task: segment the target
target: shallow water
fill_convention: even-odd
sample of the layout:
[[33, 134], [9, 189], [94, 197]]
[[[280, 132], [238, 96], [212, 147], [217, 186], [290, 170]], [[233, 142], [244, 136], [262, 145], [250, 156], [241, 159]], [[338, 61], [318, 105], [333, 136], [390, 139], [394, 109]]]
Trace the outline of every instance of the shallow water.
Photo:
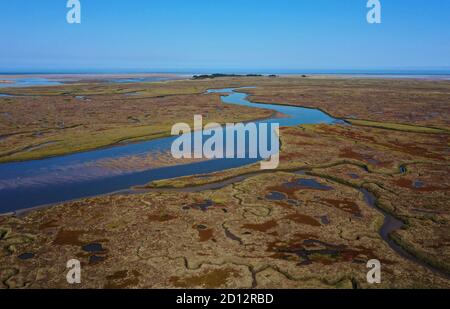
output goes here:
[[94, 253], [103, 252], [105, 251], [102, 245], [103, 244], [96, 243], [92, 243], [90, 244], [89, 244], [82, 246], [82, 250], [87, 252]]
[[[49, 78], [41, 77], [22, 77], [18, 78], [14, 77], [1, 77], [0, 81], [9, 81], [5, 83], [0, 82], [0, 88], [19, 87], [49, 86], [62, 85], [66, 82], [62, 78], [61, 80]], [[135, 83], [167, 81], [177, 79], [173, 77], [146, 77], [128, 78], [118, 77], [116, 78], [112, 78], [104, 79], [104, 82], [109, 83]], [[68, 79], [72, 82], [74, 80]]]
[[384, 221], [379, 233], [382, 239], [397, 253], [404, 258], [429, 269], [432, 271], [445, 277], [448, 279], [449, 275], [435, 267], [428, 264], [423, 261], [404, 249], [393, 240], [390, 236], [393, 232], [403, 228], [405, 224], [401, 221], [377, 206], [377, 201], [376, 197], [372, 193], [365, 189], [360, 189], [360, 191], [364, 196], [365, 201], [369, 207], [373, 208], [382, 213], [384, 217]]
[[287, 199], [287, 197], [284, 193], [276, 192], [270, 192], [270, 193], [266, 195], [266, 199], [274, 201], [279, 201]]
[[21, 260], [28, 260], [34, 258], [35, 254], [34, 256], [34, 253], [30, 253], [29, 252], [21, 254], [17, 257]]
[[[4, 213], [86, 197], [110, 193], [127, 189], [133, 186], [143, 185], [152, 181], [191, 175], [209, 173], [242, 166], [257, 162], [261, 158], [225, 159], [216, 159], [183, 165], [149, 169], [145, 170], [130, 170], [108, 169], [101, 165], [104, 160], [126, 158], [133, 156], [146, 156], [150, 154], [170, 151], [172, 143], [177, 137], [173, 136], [139, 143], [129, 144], [40, 160], [0, 164], [0, 213]], [[283, 118], [273, 118], [259, 121], [255, 123], [280, 123], [280, 126], [293, 126], [301, 124], [330, 123], [339, 121], [318, 110], [299, 107], [254, 103], [248, 102], [246, 94], [235, 92], [231, 89], [210, 90], [209, 92], [227, 93], [222, 98], [223, 103], [242, 105], [257, 108], [266, 108], [287, 116]]]
[[333, 188], [322, 184], [313, 179], [298, 179], [295, 181], [290, 183], [286, 183], [285, 186], [288, 188], [292, 187], [293, 188], [308, 188], [317, 190], [321, 190], [328, 191], [333, 189]]
[[23, 87], [42, 86], [50, 86], [61, 85], [62, 83], [58, 81], [49, 79], [47, 78], [0, 78], [0, 80], [6, 80], [11, 82], [9, 83], [0, 83], [0, 88], [17, 87]]
[[174, 78], [160, 77], [143, 77], [141, 78], [120, 78], [108, 79], [107, 82], [114, 83], [134, 83], [151, 82], [166, 81], [171, 80]]

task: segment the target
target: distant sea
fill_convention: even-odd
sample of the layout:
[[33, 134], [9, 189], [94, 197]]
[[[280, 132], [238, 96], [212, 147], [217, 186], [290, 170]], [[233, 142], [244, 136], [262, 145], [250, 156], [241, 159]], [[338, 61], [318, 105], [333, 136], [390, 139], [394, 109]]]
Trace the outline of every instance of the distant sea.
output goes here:
[[283, 75], [328, 75], [354, 77], [375, 78], [402, 78], [425, 79], [429, 79], [450, 80], [450, 69], [432, 69], [428, 70], [424, 69], [400, 69], [396, 70], [392, 69], [381, 70], [371, 69], [364, 70], [358, 69], [347, 70], [343, 69], [330, 70], [324, 69], [291, 69], [293, 70], [285, 69], [228, 69], [183, 69], [149, 70], [108, 70], [100, 71], [90, 70], [72, 71], [68, 70], [54, 71], [12, 71], [0, 72], [0, 78], [15, 75], [44, 75], [49, 78], [52, 78], [52, 75], [88, 75], [92, 76], [99, 75], [112, 75], [167, 74], [177, 75], [186, 77], [194, 75], [219, 73], [228, 74], [259, 74], [266, 75], [270, 74]]

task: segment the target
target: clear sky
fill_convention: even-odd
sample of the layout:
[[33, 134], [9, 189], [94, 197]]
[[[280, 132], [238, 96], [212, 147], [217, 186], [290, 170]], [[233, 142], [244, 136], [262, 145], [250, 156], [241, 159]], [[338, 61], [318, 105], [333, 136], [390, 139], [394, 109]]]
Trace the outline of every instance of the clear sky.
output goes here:
[[367, 0], [82, 0], [82, 24], [72, 25], [66, 23], [66, 0], [0, 0], [0, 72], [73, 71], [212, 71], [239, 71], [256, 72], [281, 71], [360, 69], [450, 69], [450, 0], [382, 0], [382, 25], [371, 25], [366, 22]]

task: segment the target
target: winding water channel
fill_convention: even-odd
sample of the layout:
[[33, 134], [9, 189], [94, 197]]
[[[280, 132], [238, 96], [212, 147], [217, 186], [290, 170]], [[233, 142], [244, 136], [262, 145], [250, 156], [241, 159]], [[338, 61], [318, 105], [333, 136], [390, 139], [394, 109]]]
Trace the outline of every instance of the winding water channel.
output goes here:
[[[188, 164], [143, 170], [125, 170], [106, 168], [102, 163], [110, 159], [119, 160], [125, 158], [165, 154], [170, 155], [171, 144], [178, 137], [173, 136], [144, 142], [129, 144], [40, 160], [0, 164], [0, 213], [5, 213], [92, 196], [110, 193], [126, 189], [138, 185], [143, 185], [151, 181], [191, 175], [209, 173], [234, 168], [257, 162], [261, 158], [229, 159], [216, 159]], [[247, 94], [236, 92], [232, 89], [223, 89], [209, 90], [208, 93], [223, 93], [222, 100], [224, 104], [233, 104], [268, 109], [284, 116], [261, 120], [254, 123], [278, 123], [282, 126], [293, 126], [301, 124], [333, 123], [339, 121], [319, 110], [299, 107], [254, 103], [247, 100]]]
[[[404, 223], [379, 207], [377, 203], [377, 199], [374, 194], [363, 188], [358, 189], [364, 197], [364, 200], [367, 206], [374, 209], [379, 212], [384, 216], [384, 220], [379, 232], [381, 239], [394, 251], [403, 258], [428, 269], [434, 273], [446, 279], [450, 279], [449, 274], [421, 260], [403, 248], [390, 238], [390, 234], [404, 227]], [[163, 191], [176, 192], [187, 192], [191, 193], [196, 192], [200, 192], [208, 190], [217, 190], [236, 183], [241, 182], [247, 179], [271, 171], [258, 171], [232, 177], [226, 179], [211, 183], [189, 187], [178, 188], [136, 189], [127, 191], [128, 194], [141, 194], [147, 192], [159, 192]], [[306, 176], [308, 175], [308, 169], [304, 169], [300, 170], [282, 170], [284, 171]], [[403, 165], [400, 169], [400, 173], [406, 173], [406, 169]], [[329, 179], [325, 179], [332, 182], [336, 182], [335, 180]], [[308, 181], [316, 181], [312, 179], [305, 179]], [[342, 183], [338, 183], [336, 184], [346, 185]], [[313, 177], [318, 177], [317, 175], [313, 175]]]

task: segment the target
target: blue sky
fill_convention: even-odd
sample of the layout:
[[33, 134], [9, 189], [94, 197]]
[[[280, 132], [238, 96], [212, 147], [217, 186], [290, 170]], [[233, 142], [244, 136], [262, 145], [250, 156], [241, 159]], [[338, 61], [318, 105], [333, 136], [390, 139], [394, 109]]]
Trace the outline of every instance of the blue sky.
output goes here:
[[27, 71], [158, 71], [246, 71], [250, 72], [281, 71], [360, 69], [364, 70], [385, 69], [450, 69], [450, 0], [382, 0], [382, 25], [371, 25], [366, 22], [366, 0], [109, 0], [80, 0], [82, 7], [82, 23], [78, 25], [66, 24], [66, 0], [0, 0], [0, 72]]

